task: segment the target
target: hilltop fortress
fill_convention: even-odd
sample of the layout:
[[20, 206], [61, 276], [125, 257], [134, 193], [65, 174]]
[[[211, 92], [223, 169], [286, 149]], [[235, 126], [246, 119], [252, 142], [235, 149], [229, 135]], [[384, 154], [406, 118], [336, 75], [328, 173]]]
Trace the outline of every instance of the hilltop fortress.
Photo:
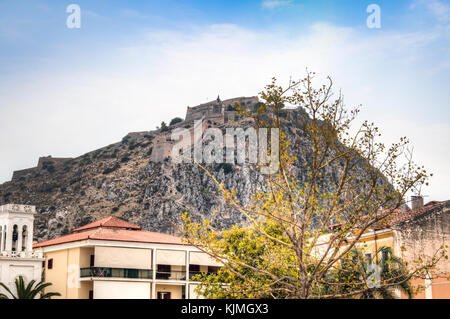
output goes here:
[[[189, 128], [192, 137], [194, 137], [194, 130], [198, 129], [198, 125], [202, 125], [202, 133], [206, 128], [211, 127], [218, 126], [235, 121], [235, 108], [237, 104], [248, 109], [260, 102], [257, 96], [251, 97], [238, 97], [221, 101], [219, 97], [215, 100], [192, 107], [187, 107], [185, 120], [170, 127], [172, 130], [180, 127]], [[155, 162], [160, 162], [167, 158], [171, 155], [172, 148], [175, 142], [171, 140], [171, 133], [169, 130], [168, 132], [158, 136], [154, 141], [153, 151], [150, 159]], [[203, 120], [203, 121], [194, 123], [192, 122]], [[193, 144], [198, 141], [192, 140]]]
[[[193, 135], [194, 130], [198, 125], [202, 125], [202, 131], [209, 127], [220, 126], [226, 123], [235, 122], [237, 119], [235, 113], [235, 108], [237, 104], [248, 110], [258, 104], [259, 100], [257, 96], [251, 97], [237, 97], [221, 101], [219, 97], [215, 100], [192, 107], [187, 107], [185, 120], [169, 126], [169, 130], [165, 131], [160, 129], [155, 131], [134, 132], [130, 132], [125, 138], [130, 141], [137, 141], [150, 134], [153, 136], [152, 147], [152, 151], [150, 157], [152, 161], [158, 162], [163, 160], [170, 156], [174, 141], [171, 140], [171, 130], [178, 128], [189, 128], [191, 131], [191, 135]], [[40, 157], [38, 161], [38, 166], [13, 172], [12, 181], [16, 181], [43, 170], [51, 172], [73, 159], [71, 158], [60, 158], [50, 156]], [[82, 155], [84, 156], [95, 153], [95, 151]], [[196, 127], [194, 122], [204, 119], [202, 122], [197, 122]]]
[[209, 120], [214, 121], [221, 123], [226, 123], [230, 121], [234, 120], [234, 109], [236, 104], [241, 106], [245, 108], [248, 108], [260, 102], [257, 96], [251, 97], [239, 97], [221, 101], [219, 97], [216, 100], [209, 102], [193, 107], [187, 107], [187, 109], [185, 121], [188, 122], [199, 120], [204, 117], [205, 120]]

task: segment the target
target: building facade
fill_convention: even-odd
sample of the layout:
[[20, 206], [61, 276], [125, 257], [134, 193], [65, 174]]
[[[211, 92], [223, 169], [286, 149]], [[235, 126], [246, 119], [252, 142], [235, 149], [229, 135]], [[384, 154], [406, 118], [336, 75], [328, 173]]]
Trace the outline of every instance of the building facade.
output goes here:
[[[450, 246], [450, 201], [433, 201], [424, 205], [422, 196], [414, 196], [411, 202], [412, 210], [406, 205], [401, 209], [396, 210], [388, 222], [368, 230], [362, 234], [356, 246], [363, 251], [368, 261], [374, 258], [379, 248], [385, 246], [391, 248], [395, 256], [400, 257], [406, 262], [411, 265], [420, 258], [430, 260], [441, 247], [446, 245]], [[442, 257], [437, 264], [437, 271], [424, 278], [413, 278], [410, 283], [417, 288], [419, 286], [423, 288], [419, 293], [415, 295], [413, 299], [450, 299], [450, 261]], [[323, 237], [318, 248], [319, 255], [327, 248], [328, 235]], [[407, 296], [396, 290], [397, 298], [407, 298]], [[377, 258], [383, 258], [379, 254]]]
[[[32, 248], [33, 240], [33, 225], [34, 221], [35, 207], [26, 205], [7, 204], [0, 207], [0, 282], [4, 283], [11, 291], [15, 292], [15, 279], [19, 276], [23, 276], [26, 284], [32, 280], [41, 282], [43, 255], [38, 252], [33, 252]], [[0, 287], [0, 293], [6, 293], [3, 288]]]
[[197, 282], [192, 279], [197, 275], [217, 272], [221, 265], [204, 253], [192, 246], [184, 244], [178, 237], [153, 232], [143, 231], [140, 227], [114, 217], [108, 217], [76, 229], [71, 234], [43, 242], [34, 245], [35, 251], [42, 253], [45, 258], [45, 281], [52, 283], [51, 290], [61, 293], [61, 298], [82, 299], [190, 299], [202, 297], [196, 293]]

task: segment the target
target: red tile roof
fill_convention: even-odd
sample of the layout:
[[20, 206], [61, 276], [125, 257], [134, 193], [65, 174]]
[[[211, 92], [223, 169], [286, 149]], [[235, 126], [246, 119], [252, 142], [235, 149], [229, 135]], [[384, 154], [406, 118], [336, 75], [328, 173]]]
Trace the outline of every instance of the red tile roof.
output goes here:
[[414, 210], [407, 211], [403, 211], [399, 210], [399, 211], [393, 214], [388, 222], [389, 226], [392, 226], [415, 218], [425, 214], [435, 209], [436, 208], [441, 208], [450, 204], [450, 200], [446, 200], [448, 201], [441, 201], [443, 202], [436, 201], [432, 201], [428, 203], [422, 207]]
[[73, 230], [73, 232], [77, 232], [83, 230], [95, 228], [100, 227], [110, 227], [114, 228], [133, 229], [139, 230], [142, 228], [141, 227], [130, 223], [120, 219], [113, 216], [109, 216], [104, 218], [103, 218], [94, 222], [77, 228]]
[[[129, 242], [155, 243], [170, 244], [183, 244], [181, 238], [171, 235], [141, 230], [139, 226], [131, 224], [114, 217], [111, 219], [105, 218], [98, 221], [79, 228], [75, 229], [73, 233], [60, 237], [42, 242], [33, 244], [33, 248], [49, 246], [72, 242], [80, 241], [89, 239], [94, 240], [126, 241]], [[135, 227], [129, 227], [129, 225], [133, 226]]]
[[[371, 228], [378, 230], [386, 229], [403, 222], [408, 221], [425, 214], [436, 208], [440, 208], [446, 206], [450, 204], [450, 200], [446, 201], [432, 201], [420, 208], [413, 210], [410, 209], [406, 211], [399, 208], [395, 209], [391, 213], [389, 209], [380, 210], [379, 212], [382, 216], [383, 213], [390, 213], [390, 215], [382, 221], [373, 224]], [[343, 225], [343, 223], [337, 223], [339, 224], [330, 225], [329, 228], [334, 229], [339, 227]], [[366, 218], [366, 215], [361, 218]]]

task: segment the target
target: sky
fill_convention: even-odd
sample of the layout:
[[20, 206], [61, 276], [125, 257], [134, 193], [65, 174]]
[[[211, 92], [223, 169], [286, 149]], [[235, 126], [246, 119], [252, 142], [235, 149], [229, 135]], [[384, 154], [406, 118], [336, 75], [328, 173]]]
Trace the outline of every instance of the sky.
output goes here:
[[[186, 108], [215, 99], [219, 93], [222, 99], [257, 95], [274, 75], [283, 84], [291, 78], [303, 78], [306, 69], [316, 72], [318, 83], [327, 76], [332, 77], [336, 90], [342, 90], [348, 108], [361, 104], [360, 118], [375, 122], [383, 133], [382, 140], [387, 143], [395, 142], [402, 136], [408, 136], [414, 148], [415, 161], [423, 165], [434, 174], [429, 187], [421, 189], [427, 201], [450, 199], [450, 66], [450, 0], [369, 1], [349, 0], [331, 1], [327, 0], [181, 1], [93, 0], [87, 1], [0, 0], [0, 183], [10, 180], [14, 170], [36, 166], [39, 156], [74, 157], [118, 141], [129, 132], [151, 130], [177, 116], [185, 117]], [[69, 14], [66, 10], [70, 4], [77, 4], [81, 10], [80, 28], [68, 28], [66, 22]], [[367, 6], [374, 3], [380, 8], [381, 28], [369, 28]]]

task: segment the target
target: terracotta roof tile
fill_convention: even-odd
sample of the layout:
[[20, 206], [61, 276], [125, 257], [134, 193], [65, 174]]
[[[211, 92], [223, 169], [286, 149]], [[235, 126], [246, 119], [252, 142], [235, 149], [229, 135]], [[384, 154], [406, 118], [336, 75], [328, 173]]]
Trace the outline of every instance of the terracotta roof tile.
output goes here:
[[398, 212], [399, 213], [393, 215], [389, 223], [391, 225], [393, 225], [401, 223], [415, 218], [425, 214], [430, 211], [436, 208], [438, 208], [446, 206], [450, 204], [450, 200], [446, 201], [442, 201], [442, 202], [437, 201], [433, 201], [428, 203], [422, 207], [417, 209], [405, 212], [404, 211]]
[[76, 232], [88, 229], [100, 227], [109, 227], [115, 228], [134, 229], [139, 230], [142, 228], [138, 226], [125, 221], [120, 219], [113, 216], [109, 216], [104, 218], [103, 218], [94, 222], [77, 228], [72, 231]]
[[[391, 227], [397, 224], [407, 221], [420, 216], [436, 208], [445, 206], [450, 204], [450, 200], [446, 201], [432, 201], [428, 203], [422, 207], [418, 209], [412, 210], [410, 209], [406, 211], [399, 208], [395, 209], [388, 218], [386, 218], [382, 221], [373, 224], [371, 228], [377, 230], [386, 229]], [[330, 225], [329, 228], [334, 229], [339, 227], [343, 225], [343, 223], [337, 223], [339, 224]], [[380, 214], [387, 213], [391, 210], [385, 209], [379, 211]], [[361, 218], [366, 218], [366, 215]]]
[[131, 242], [153, 243], [172, 244], [183, 244], [181, 238], [171, 235], [141, 230], [140, 227], [113, 217], [107, 217], [90, 224], [75, 229], [73, 233], [60, 237], [42, 242], [33, 244], [33, 248], [49, 246], [72, 242], [80, 241], [89, 239], [94, 240], [124, 241]]
[[400, 209], [395, 210], [393, 214], [382, 224], [380, 228], [387, 228], [406, 221], [411, 220], [415, 218], [425, 214], [430, 211], [436, 208], [445, 206], [450, 204], [450, 200], [446, 201], [441, 202], [437, 201], [432, 201], [428, 203], [422, 207], [414, 210], [404, 211]]

